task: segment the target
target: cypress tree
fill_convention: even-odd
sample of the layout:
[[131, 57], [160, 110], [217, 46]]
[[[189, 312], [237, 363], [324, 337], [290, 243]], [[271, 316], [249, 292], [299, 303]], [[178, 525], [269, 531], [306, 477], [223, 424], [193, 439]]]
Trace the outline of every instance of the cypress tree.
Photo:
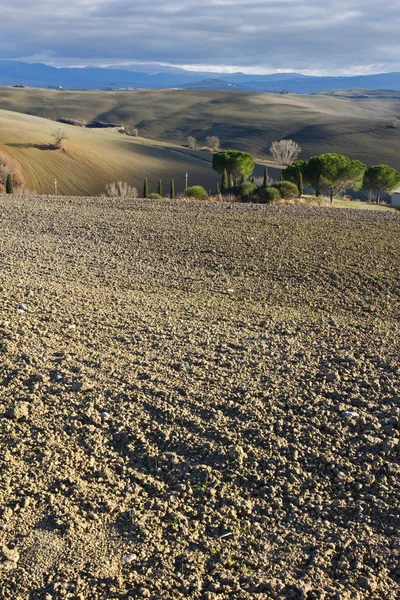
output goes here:
[[158, 184], [158, 188], [157, 192], [161, 197], [162, 195], [162, 180], [160, 179]]
[[148, 198], [149, 192], [148, 186], [148, 182], [147, 178], [144, 179], [143, 194], [143, 198]]
[[264, 167], [264, 173], [263, 184], [264, 186], [268, 186], [268, 170], [266, 164]]
[[301, 197], [303, 193], [303, 178], [302, 173], [303, 172], [299, 171], [298, 178], [298, 183], [297, 183], [299, 191], [299, 197]]
[[229, 187], [233, 187], [234, 185], [233, 177], [231, 173], [230, 172], [228, 179], [228, 183]]
[[223, 195], [226, 191], [228, 187], [228, 175], [226, 169], [225, 169], [222, 176], [221, 187], [221, 192]]
[[251, 178], [251, 183], [254, 184], [255, 182], [255, 178], [253, 175]]
[[280, 181], [283, 182], [284, 181], [283, 174], [282, 170], [281, 169], [280, 176]]
[[6, 193], [9, 194], [13, 194], [13, 182], [11, 174], [9, 174], [7, 175], [6, 184]]
[[240, 180], [241, 185], [242, 183], [243, 185], [246, 181], [246, 179], [243, 173]]
[[216, 195], [219, 195], [220, 193], [220, 186], [218, 182], [217, 181], [216, 188]]
[[171, 179], [170, 192], [170, 199], [174, 199], [175, 197], [175, 188], [174, 179]]

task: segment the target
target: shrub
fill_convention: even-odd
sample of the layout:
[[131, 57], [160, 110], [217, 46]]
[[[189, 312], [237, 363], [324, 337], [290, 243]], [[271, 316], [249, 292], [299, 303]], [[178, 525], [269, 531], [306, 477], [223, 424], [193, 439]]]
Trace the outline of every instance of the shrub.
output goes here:
[[299, 192], [298, 188], [294, 183], [287, 181], [281, 181], [273, 184], [273, 188], [278, 191], [282, 199], [291, 199], [299, 197]]
[[268, 204], [278, 200], [281, 198], [280, 192], [275, 187], [261, 186], [255, 190], [254, 195], [260, 203], [264, 204]]
[[151, 199], [163, 199], [162, 195], [161, 195], [157, 193], [152, 193], [148, 195], [148, 198]]
[[208, 198], [208, 194], [204, 187], [197, 185], [195, 186], [189, 187], [185, 192], [185, 197], [187, 198], [191, 198], [200, 199], [198, 200], [206, 199]]
[[60, 128], [51, 133], [51, 137], [52, 141], [50, 144], [50, 148], [53, 149], [61, 149], [63, 145], [63, 141], [69, 138], [66, 132]]
[[192, 149], [196, 149], [197, 147], [197, 143], [196, 138], [195, 138], [192, 136], [188, 136], [187, 139], [187, 143], [188, 147]]
[[0, 153], [0, 193], [6, 192], [7, 180], [9, 175], [11, 175], [13, 187], [14, 192], [22, 189], [25, 183], [22, 173], [21, 165], [16, 161], [12, 159], [7, 155], [1, 152]]
[[242, 198], [242, 200], [247, 201], [255, 190], [257, 184], [249, 182], [245, 182], [235, 186], [231, 187], [226, 190], [226, 193]]
[[106, 186], [106, 196], [111, 197], [131, 197], [136, 198], [138, 195], [137, 189], [126, 182], [118, 181], [119, 182], [114, 182]]

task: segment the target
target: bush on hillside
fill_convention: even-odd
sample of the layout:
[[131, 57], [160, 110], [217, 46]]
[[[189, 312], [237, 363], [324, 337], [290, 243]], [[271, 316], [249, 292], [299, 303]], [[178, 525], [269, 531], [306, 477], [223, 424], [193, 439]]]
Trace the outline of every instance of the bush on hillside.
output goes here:
[[185, 194], [184, 194], [186, 198], [194, 198], [200, 200], [206, 199], [208, 198], [208, 194], [204, 187], [197, 185], [195, 186], [189, 187], [185, 192]]
[[258, 202], [264, 204], [268, 204], [281, 199], [280, 191], [273, 187], [265, 186], [264, 185], [259, 187], [255, 190], [253, 195]]
[[297, 186], [293, 183], [288, 181], [281, 181], [273, 184], [273, 188], [278, 191], [282, 199], [291, 199], [299, 197], [299, 190]]
[[163, 196], [157, 193], [152, 193], [148, 195], [148, 198], [151, 199], [163, 199]]
[[239, 197], [244, 201], [248, 201], [250, 197], [256, 189], [256, 184], [251, 182], [245, 182], [227, 189], [225, 193]]
[[25, 183], [24, 176], [23, 178], [21, 165], [15, 160], [11, 159], [9, 156], [4, 153], [0, 152], [0, 193], [4, 193], [6, 190], [7, 179], [10, 174], [12, 179], [12, 184], [14, 192], [22, 189]]
[[79, 127], [85, 127], [86, 123], [86, 121], [73, 119], [69, 118], [59, 118], [61, 119], [57, 119], [57, 122], [65, 124], [67, 124]]

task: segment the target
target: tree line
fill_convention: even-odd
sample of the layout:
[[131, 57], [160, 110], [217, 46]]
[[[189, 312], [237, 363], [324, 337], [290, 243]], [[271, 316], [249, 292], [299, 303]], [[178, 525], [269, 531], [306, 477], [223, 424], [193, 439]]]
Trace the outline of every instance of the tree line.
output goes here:
[[213, 169], [222, 176], [220, 189], [221, 193], [235, 193], [244, 197], [257, 196], [271, 201], [275, 199], [277, 195], [274, 189], [280, 192], [281, 197], [287, 197], [302, 196], [305, 187], [312, 189], [317, 197], [325, 194], [329, 196], [331, 205], [335, 196], [342, 194], [349, 189], [356, 190], [362, 189], [367, 193], [370, 200], [379, 204], [384, 193], [392, 193], [400, 184], [400, 175], [398, 171], [388, 165], [383, 164], [367, 168], [365, 164], [358, 160], [352, 160], [347, 156], [335, 153], [327, 153], [313, 157], [307, 161], [294, 160], [291, 164], [287, 163], [298, 155], [300, 148], [291, 140], [283, 140], [282, 144], [278, 142], [273, 143], [275, 156], [279, 155], [281, 161], [285, 160], [287, 166], [281, 171], [281, 180], [270, 185], [266, 166], [262, 185], [257, 185], [254, 179], [249, 180], [254, 171], [254, 160], [249, 153], [232, 150], [217, 152], [213, 157]]

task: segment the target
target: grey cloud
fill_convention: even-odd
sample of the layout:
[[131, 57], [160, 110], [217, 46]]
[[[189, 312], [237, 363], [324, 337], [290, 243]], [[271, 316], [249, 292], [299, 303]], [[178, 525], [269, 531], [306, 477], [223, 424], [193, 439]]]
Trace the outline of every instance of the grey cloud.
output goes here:
[[38, 0], [34, 3], [27, 0], [2, 0], [2, 35], [0, 39], [0, 58], [12, 58], [41, 56], [50, 58], [53, 63], [65, 64], [68, 58], [72, 64], [79, 64], [113, 61], [151, 61], [178, 64], [234, 66], [243, 68], [256, 66], [271, 70], [286, 69], [311, 71], [394, 70], [400, 69], [400, 44], [397, 40], [400, 21], [400, 0], [393, 0], [385, 5], [369, 0], [333, 0], [329, 6], [319, 0], [251, 0], [247, 2], [235, 0], [183, 0], [137, 2], [130, 0]]

